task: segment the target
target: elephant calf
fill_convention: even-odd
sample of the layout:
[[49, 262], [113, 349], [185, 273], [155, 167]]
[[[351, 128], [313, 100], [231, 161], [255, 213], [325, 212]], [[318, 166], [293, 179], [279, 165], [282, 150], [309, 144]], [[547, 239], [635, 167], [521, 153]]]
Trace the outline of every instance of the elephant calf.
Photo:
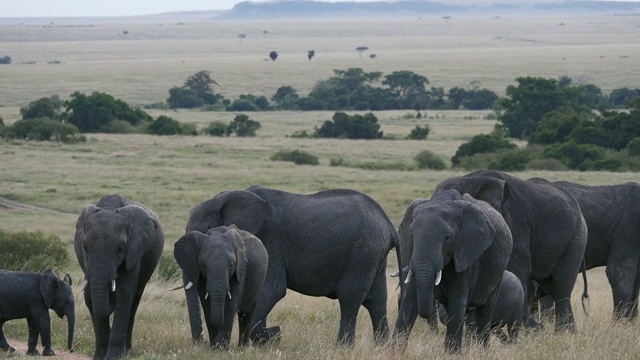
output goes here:
[[174, 247], [174, 256], [189, 283], [184, 288], [196, 287], [204, 313], [211, 347], [228, 348], [235, 315], [238, 314], [239, 328], [239, 346], [245, 346], [249, 344], [254, 312], [258, 297], [265, 281], [268, 263], [268, 253], [261, 240], [249, 233], [233, 225], [212, 228], [205, 234], [198, 231], [189, 231], [177, 241]]
[[15, 352], [14, 348], [9, 345], [2, 330], [4, 323], [9, 320], [27, 318], [29, 331], [27, 355], [41, 355], [36, 348], [39, 335], [42, 340], [43, 350], [42, 355], [47, 356], [55, 355], [51, 345], [51, 335], [49, 309], [53, 309], [60, 318], [67, 317], [68, 323], [68, 349], [72, 349], [75, 319], [75, 311], [74, 298], [71, 286], [71, 279], [68, 274], [62, 280], [50, 269], [42, 273], [19, 272], [4, 270], [0, 270], [0, 349], [9, 352]]

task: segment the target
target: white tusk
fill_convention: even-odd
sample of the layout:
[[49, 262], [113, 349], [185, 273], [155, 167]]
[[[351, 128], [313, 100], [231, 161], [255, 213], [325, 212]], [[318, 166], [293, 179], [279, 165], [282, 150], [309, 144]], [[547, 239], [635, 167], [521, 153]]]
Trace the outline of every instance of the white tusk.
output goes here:
[[438, 286], [441, 281], [442, 275], [442, 270], [441, 270], [436, 274], [435, 285], [436, 286]]
[[189, 289], [194, 285], [192, 284], [194, 283], [190, 282], [186, 284], [187, 285], [183, 287], [187, 290]]
[[390, 277], [399, 277], [400, 273], [400, 271], [396, 271], [398, 272], [395, 272], [391, 274], [390, 273]]
[[86, 279], [85, 279], [81, 288], [81, 291], [84, 291], [88, 284], [88, 280]]
[[116, 284], [115, 280], [112, 280], [112, 291], [115, 292], [116, 288]]
[[231, 299], [231, 297], [232, 299], [231, 294], [229, 290], [228, 295], [229, 299]]
[[180, 285], [167, 289], [167, 291], [174, 291], [180, 289], [184, 287], [184, 285]]
[[205, 301], [207, 299], [209, 295], [208, 292], [205, 294]]
[[409, 271], [406, 278], [405, 283], [405, 284], [409, 284], [413, 279], [413, 273], [410, 269]]

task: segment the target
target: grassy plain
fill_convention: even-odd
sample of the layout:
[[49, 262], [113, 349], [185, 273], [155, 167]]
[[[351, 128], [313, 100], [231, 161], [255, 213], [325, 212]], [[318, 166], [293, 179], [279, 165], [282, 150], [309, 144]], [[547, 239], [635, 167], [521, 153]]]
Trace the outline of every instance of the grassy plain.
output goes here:
[[[305, 96], [315, 82], [333, 76], [333, 70], [360, 67], [367, 71], [411, 70], [428, 77], [433, 87], [467, 86], [473, 79], [502, 95], [506, 86], [519, 76], [558, 77], [564, 75], [600, 86], [606, 92], [623, 86], [638, 87], [636, 70], [640, 64], [640, 45], [637, 41], [637, 17], [604, 17], [411, 19], [391, 20], [256, 22], [215, 22], [199, 24], [133, 24], [70, 26], [3, 25], [0, 29], [0, 49], [13, 58], [14, 64], [0, 67], [0, 114], [8, 125], [20, 118], [19, 109], [35, 99], [56, 94], [65, 98], [74, 91], [102, 91], [138, 106], [165, 101], [170, 87], [181, 85], [189, 75], [207, 68], [221, 86], [214, 89], [230, 99], [248, 93], [270, 97], [281, 85], [291, 85]], [[486, 112], [452, 111], [427, 111], [426, 119], [412, 119], [403, 111], [376, 113], [385, 134], [394, 140], [356, 141], [325, 139], [296, 139], [288, 136], [299, 130], [311, 130], [332, 116], [332, 112], [272, 112], [249, 114], [263, 125], [256, 138], [168, 137], [90, 134], [88, 143], [68, 145], [54, 143], [0, 142], [0, 196], [60, 212], [0, 211], [0, 227], [9, 230], [39, 230], [60, 236], [71, 248], [76, 218], [85, 204], [95, 204], [102, 195], [117, 192], [142, 202], [157, 211], [166, 234], [165, 253], [171, 254], [174, 242], [182, 235], [191, 207], [219, 192], [259, 184], [294, 192], [309, 193], [330, 188], [351, 188], [371, 195], [387, 212], [394, 223], [398, 225], [407, 205], [416, 197], [428, 197], [438, 182], [463, 172], [455, 170], [437, 171], [397, 170], [399, 163], [410, 167], [416, 154], [427, 149], [449, 160], [460, 144], [476, 134], [490, 132], [495, 122], [485, 119]], [[451, 358], [443, 353], [444, 331], [434, 334], [419, 320], [406, 352], [398, 355], [390, 346], [377, 347], [373, 344], [369, 316], [359, 316], [356, 346], [349, 348], [334, 348], [339, 318], [337, 302], [321, 298], [311, 298], [290, 292], [274, 309], [268, 320], [283, 327], [283, 339], [278, 347], [215, 352], [214, 357], [236, 359], [281, 358], [350, 359]], [[466, 347], [461, 358], [512, 359], [613, 359], [638, 357], [639, 328], [633, 324], [611, 324], [611, 293], [602, 269], [589, 270], [589, 286], [592, 297], [589, 318], [580, 309], [578, 298], [582, 285], [579, 279], [573, 300], [579, 331], [577, 335], [555, 334], [550, 323], [540, 334], [526, 334], [515, 347], [494, 342], [488, 351]], [[136, 323], [133, 357], [143, 359], [210, 358], [212, 353], [203, 346], [192, 346], [182, 293], [163, 291], [173, 285], [155, 279], [147, 287]], [[638, 181], [637, 173], [569, 172], [523, 172], [514, 175], [524, 178], [538, 176], [553, 180], [570, 180], [594, 185]], [[68, 268], [75, 281], [77, 308], [77, 352], [91, 355], [94, 332], [78, 286], [83, 277], [76, 264]], [[234, 113], [152, 110], [154, 116], [163, 114], [203, 127], [213, 120], [232, 121]], [[320, 157], [320, 166], [301, 166], [268, 160], [271, 155], [281, 149], [303, 149]], [[415, 125], [427, 123], [433, 129], [427, 141], [402, 140]], [[66, 330], [64, 320], [53, 319], [55, 349], [62, 354]], [[25, 321], [7, 322], [5, 332], [10, 338], [27, 339]], [[396, 321], [396, 284], [389, 279], [389, 322]], [[386, 170], [328, 166], [331, 160], [339, 158], [351, 164], [373, 164]], [[378, 58], [359, 57], [355, 47], [367, 46]], [[272, 49], [280, 52], [277, 61], [264, 60]], [[305, 53], [313, 48], [317, 55], [309, 62]], [[390, 256], [389, 273], [395, 271], [395, 256]]]

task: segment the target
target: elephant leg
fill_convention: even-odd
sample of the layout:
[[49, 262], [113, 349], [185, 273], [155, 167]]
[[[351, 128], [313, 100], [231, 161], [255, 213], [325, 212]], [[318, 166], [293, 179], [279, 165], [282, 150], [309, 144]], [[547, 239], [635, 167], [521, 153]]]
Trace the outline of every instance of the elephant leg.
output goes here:
[[12, 353], [16, 351], [15, 348], [11, 347], [8, 343], [5, 337], [3, 330], [4, 321], [0, 321], [0, 349], [1, 349], [6, 352]]
[[250, 337], [253, 342], [262, 345], [270, 343], [278, 343], [280, 338], [280, 327], [276, 326], [268, 328], [266, 326], [267, 323], [266, 318], [277, 302], [283, 298], [286, 294], [287, 287], [286, 280], [286, 274], [284, 270], [284, 265], [276, 263], [272, 267], [272, 258], [269, 258], [269, 265], [265, 282], [259, 296], [256, 306], [254, 314], [255, 323], [251, 331]]
[[355, 330], [357, 317], [361, 302], [353, 299], [339, 298], [340, 310], [341, 314], [337, 344], [340, 345], [352, 345], [355, 340]]
[[637, 283], [638, 259], [628, 257], [622, 258], [612, 253], [607, 264], [606, 273], [607, 277], [611, 286], [613, 295], [614, 319], [619, 320], [626, 318], [631, 319], [637, 311], [637, 301], [638, 297], [637, 288]]
[[406, 285], [400, 301], [400, 305], [393, 335], [395, 341], [401, 346], [406, 347], [408, 340], [408, 338], [418, 316], [417, 297], [416, 287], [414, 282]]
[[370, 293], [366, 300], [362, 304], [368, 311], [370, 315], [373, 327], [375, 342], [379, 344], [388, 340], [389, 336], [389, 327], [387, 317], [387, 290], [384, 276], [384, 272], [381, 275], [377, 277], [375, 283], [372, 285]]
[[41, 355], [39, 351], [36, 348], [38, 340], [40, 333], [34, 319], [30, 317], [31, 318], [27, 318], [28, 328], [29, 332], [28, 341], [28, 348], [26, 354], [32, 356], [37, 356]]
[[[50, 316], [47, 310], [45, 313], [37, 316], [38, 320], [35, 320], [35, 324], [36, 328], [40, 335], [42, 341], [43, 349], [42, 356], [56, 356], [51, 346], [51, 333]], [[37, 340], [37, 334], [36, 336], [36, 342]]]
[[243, 347], [249, 345], [250, 341], [250, 336], [252, 323], [256, 305], [254, 304], [251, 308], [251, 310], [245, 313], [241, 312], [238, 313], [239, 333], [239, 346]]
[[[196, 286], [193, 286], [188, 289], [184, 288], [186, 298], [188, 314], [191, 331], [192, 339], [194, 343], [198, 343], [203, 341], [203, 328], [200, 307], [200, 302], [198, 296], [198, 291]], [[185, 286], [190, 282], [183, 273], [183, 282]]]
[[461, 304], [461, 302], [450, 302], [447, 308], [448, 317], [446, 334], [445, 337], [445, 348], [448, 352], [458, 354], [461, 350], [465, 310], [466, 306]]

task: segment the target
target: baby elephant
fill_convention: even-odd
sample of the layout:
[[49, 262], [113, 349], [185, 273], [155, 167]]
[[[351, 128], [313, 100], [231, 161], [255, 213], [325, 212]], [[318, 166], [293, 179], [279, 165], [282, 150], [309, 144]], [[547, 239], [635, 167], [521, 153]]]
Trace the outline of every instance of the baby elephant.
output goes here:
[[[502, 277], [495, 306], [490, 325], [492, 332], [503, 342], [515, 342], [517, 339], [522, 320], [521, 314], [524, 303], [524, 291], [519, 279], [511, 272], [505, 271]], [[447, 315], [445, 307], [440, 304], [439, 311], [439, 318], [442, 323], [446, 325], [447, 321]], [[506, 325], [507, 329], [507, 334], [501, 329]]]
[[239, 328], [239, 346], [249, 345], [249, 337], [252, 326], [254, 309], [266, 276], [268, 261], [268, 254], [261, 241], [250, 233], [239, 229], [235, 225], [212, 228], [206, 234], [196, 231], [189, 231], [174, 244], [174, 256], [189, 282], [184, 288], [196, 286], [204, 313], [211, 347], [228, 349], [235, 315], [238, 314]]
[[60, 318], [67, 317], [68, 323], [68, 348], [72, 350], [75, 318], [74, 298], [71, 286], [71, 280], [68, 274], [62, 280], [50, 269], [43, 273], [20, 272], [4, 270], [0, 270], [0, 349], [10, 352], [15, 352], [15, 349], [8, 344], [3, 332], [2, 327], [7, 320], [26, 318], [29, 330], [28, 346], [27, 355], [41, 355], [36, 349], [38, 338], [41, 335], [44, 356], [51, 356], [56, 355], [51, 347], [51, 335], [49, 309], [53, 309]]

